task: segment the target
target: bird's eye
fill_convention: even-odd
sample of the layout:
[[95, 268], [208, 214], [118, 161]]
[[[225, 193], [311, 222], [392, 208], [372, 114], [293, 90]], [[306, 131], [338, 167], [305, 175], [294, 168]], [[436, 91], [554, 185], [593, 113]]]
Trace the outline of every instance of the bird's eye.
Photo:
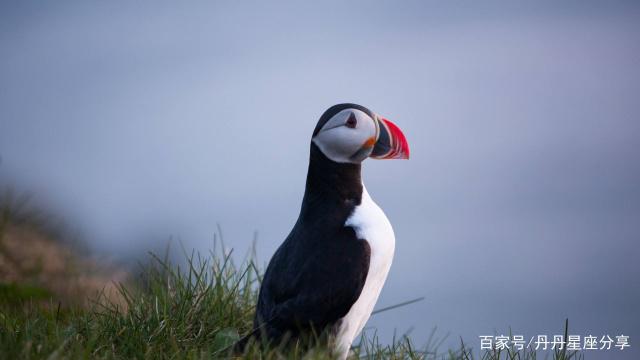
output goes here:
[[351, 113], [345, 124], [345, 126], [349, 127], [350, 128], [355, 128], [357, 125], [357, 121], [356, 117], [354, 113]]

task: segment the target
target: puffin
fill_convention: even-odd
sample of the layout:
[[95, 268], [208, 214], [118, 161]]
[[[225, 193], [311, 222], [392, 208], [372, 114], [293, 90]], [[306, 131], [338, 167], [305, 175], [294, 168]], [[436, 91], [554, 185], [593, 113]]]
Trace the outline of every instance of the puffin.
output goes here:
[[339, 359], [345, 359], [355, 338], [359, 335], [370, 316], [390, 270], [395, 248], [395, 238], [393, 228], [382, 210], [371, 198], [362, 181], [361, 170], [362, 162], [367, 159], [409, 159], [409, 144], [400, 128], [387, 119], [358, 104], [345, 103], [335, 105], [326, 110], [319, 119], [311, 137], [309, 164], [304, 195], [298, 219], [289, 234], [272, 257], [261, 282], [252, 333], [257, 338], [274, 343], [299, 339], [305, 334], [328, 334], [331, 350]]

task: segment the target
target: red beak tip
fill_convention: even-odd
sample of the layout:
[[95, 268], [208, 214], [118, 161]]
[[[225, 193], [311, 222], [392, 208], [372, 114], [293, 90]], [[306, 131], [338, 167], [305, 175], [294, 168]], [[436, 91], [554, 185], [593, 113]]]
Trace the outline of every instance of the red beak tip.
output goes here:
[[387, 125], [387, 126], [391, 133], [391, 136], [396, 144], [395, 156], [391, 156], [395, 158], [405, 159], [409, 159], [410, 153], [408, 142], [404, 134], [400, 128], [395, 124], [387, 119], [383, 119]]

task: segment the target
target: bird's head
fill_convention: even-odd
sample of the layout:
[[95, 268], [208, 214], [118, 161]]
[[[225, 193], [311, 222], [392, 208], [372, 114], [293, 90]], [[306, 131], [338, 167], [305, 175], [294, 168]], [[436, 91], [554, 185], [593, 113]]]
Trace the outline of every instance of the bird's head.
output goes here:
[[328, 159], [340, 163], [360, 163], [368, 157], [376, 159], [409, 159], [409, 148], [408, 143], [400, 128], [390, 121], [374, 113], [365, 107], [355, 104], [346, 103], [332, 106], [320, 117], [313, 134], [312, 141]]

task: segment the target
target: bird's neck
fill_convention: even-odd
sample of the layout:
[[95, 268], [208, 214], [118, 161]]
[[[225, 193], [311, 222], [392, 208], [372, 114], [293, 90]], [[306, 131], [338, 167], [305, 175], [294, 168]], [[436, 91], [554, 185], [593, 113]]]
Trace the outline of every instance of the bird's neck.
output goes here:
[[343, 216], [343, 213], [350, 214], [354, 207], [360, 204], [362, 197], [363, 188], [361, 176], [361, 164], [343, 163], [339, 163], [329, 160], [312, 141], [311, 145], [309, 166], [306, 183], [306, 187], [301, 212], [301, 218], [310, 217], [316, 217], [320, 212], [329, 211], [336, 211], [336, 215]]

